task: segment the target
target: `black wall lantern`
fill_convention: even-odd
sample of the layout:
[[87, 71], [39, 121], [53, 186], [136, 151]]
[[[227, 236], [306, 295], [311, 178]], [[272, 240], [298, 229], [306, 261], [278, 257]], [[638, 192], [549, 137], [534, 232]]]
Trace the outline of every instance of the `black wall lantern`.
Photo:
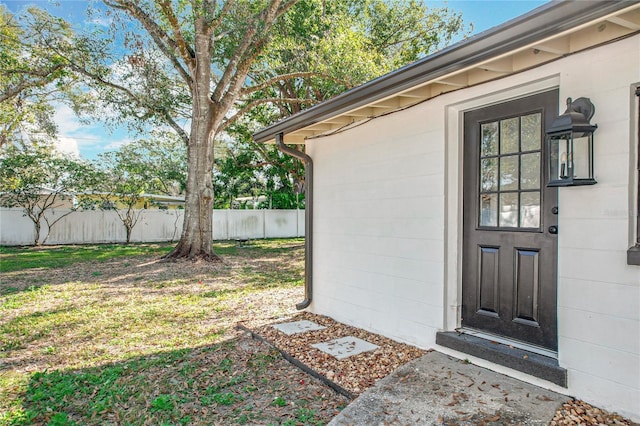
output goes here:
[[552, 123], [546, 134], [547, 146], [549, 154], [549, 187], [566, 186], [591, 185], [596, 183], [594, 176], [594, 163], [593, 134], [597, 127], [589, 122], [595, 111], [595, 107], [588, 98], [581, 97], [572, 102], [572, 98], [567, 98], [567, 110]]

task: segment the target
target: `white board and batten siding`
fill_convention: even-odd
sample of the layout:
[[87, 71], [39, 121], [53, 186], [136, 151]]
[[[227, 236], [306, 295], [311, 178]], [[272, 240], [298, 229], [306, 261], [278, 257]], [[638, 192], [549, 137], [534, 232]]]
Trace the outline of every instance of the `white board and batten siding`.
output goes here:
[[[303, 237], [305, 228], [305, 210], [213, 210], [214, 239], [222, 240]], [[119, 243], [126, 241], [126, 232], [124, 226], [114, 211], [76, 211], [61, 219], [52, 229], [46, 244], [74, 244]], [[177, 241], [181, 235], [183, 216], [183, 210], [159, 210], [150, 209], [137, 211], [142, 215], [133, 229], [131, 237], [131, 242], [150, 242]], [[0, 208], [0, 245], [33, 245], [35, 232], [33, 223], [24, 214], [22, 209], [16, 208], [8, 209]], [[55, 210], [51, 216], [63, 214], [66, 210]], [[42, 239], [46, 234], [46, 224], [43, 224]]]
[[558, 364], [569, 371], [567, 390], [479, 359], [474, 362], [591, 402], [640, 420], [640, 267], [626, 265], [626, 251], [631, 244], [633, 213], [632, 160], [635, 156], [633, 86], [640, 83], [640, 34], [629, 38], [571, 56], [509, 77], [442, 95], [403, 111], [378, 118], [340, 133], [307, 141], [307, 151], [315, 161], [314, 242], [314, 299], [311, 310], [424, 348], [435, 347], [436, 331], [452, 330], [458, 325], [461, 302], [462, 174], [462, 112], [553, 88], [560, 88], [559, 113], [564, 111], [566, 98], [588, 97], [596, 105], [595, 162], [597, 186], [559, 188], [558, 331]]

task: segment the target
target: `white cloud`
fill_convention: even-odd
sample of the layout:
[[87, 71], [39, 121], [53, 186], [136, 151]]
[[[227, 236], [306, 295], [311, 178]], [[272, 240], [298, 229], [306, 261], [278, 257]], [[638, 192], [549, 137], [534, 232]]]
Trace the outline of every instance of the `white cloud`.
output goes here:
[[56, 104], [54, 119], [58, 127], [58, 133], [57, 144], [61, 150], [72, 153], [75, 155], [81, 155], [85, 158], [93, 158], [98, 154], [107, 150], [114, 150], [132, 140], [120, 134], [116, 135], [111, 135], [104, 126], [100, 124], [83, 124], [77, 117], [72, 109], [68, 106], [64, 104]]
[[80, 154], [77, 141], [75, 139], [68, 137], [58, 137], [55, 143], [57, 149], [61, 151], [72, 155], [76, 157], [80, 157]]
[[80, 122], [76, 116], [74, 111], [68, 106], [64, 104], [55, 104], [55, 111], [54, 120], [58, 125], [60, 134], [66, 134], [71, 133], [77, 131], [83, 127], [83, 126]]

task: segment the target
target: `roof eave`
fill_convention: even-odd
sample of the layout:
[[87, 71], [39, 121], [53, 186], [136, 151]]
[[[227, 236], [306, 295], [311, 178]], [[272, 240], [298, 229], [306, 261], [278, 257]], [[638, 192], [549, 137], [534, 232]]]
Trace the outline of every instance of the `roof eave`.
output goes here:
[[390, 73], [373, 80], [267, 127], [255, 133], [252, 137], [258, 142], [266, 142], [273, 139], [280, 133], [286, 134], [346, 112], [426, 82], [452, 73], [479, 62], [492, 58], [581, 25], [628, 7], [633, 1], [566, 1], [550, 2], [526, 14], [458, 43]]

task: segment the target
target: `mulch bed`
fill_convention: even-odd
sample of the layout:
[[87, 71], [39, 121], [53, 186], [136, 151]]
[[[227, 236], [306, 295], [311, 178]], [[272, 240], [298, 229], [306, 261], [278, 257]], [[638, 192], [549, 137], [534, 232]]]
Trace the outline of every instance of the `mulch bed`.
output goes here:
[[611, 425], [634, 426], [638, 426], [638, 424], [630, 421], [615, 413], [610, 413], [605, 410], [600, 409], [580, 400], [571, 399], [565, 403], [557, 412], [549, 426], [576, 425]]
[[[287, 335], [277, 330], [271, 325], [264, 325], [255, 327], [250, 323], [244, 323], [240, 324], [301, 363], [348, 391], [351, 395], [356, 396], [371, 386], [378, 380], [386, 376], [402, 365], [425, 354], [424, 350], [388, 338], [337, 322], [330, 318], [324, 316], [303, 312], [290, 318], [277, 321], [276, 323], [306, 320], [325, 326], [325, 329], [291, 335]], [[311, 345], [347, 336], [354, 336], [379, 346], [377, 350], [356, 355], [340, 360], [313, 347]]]

